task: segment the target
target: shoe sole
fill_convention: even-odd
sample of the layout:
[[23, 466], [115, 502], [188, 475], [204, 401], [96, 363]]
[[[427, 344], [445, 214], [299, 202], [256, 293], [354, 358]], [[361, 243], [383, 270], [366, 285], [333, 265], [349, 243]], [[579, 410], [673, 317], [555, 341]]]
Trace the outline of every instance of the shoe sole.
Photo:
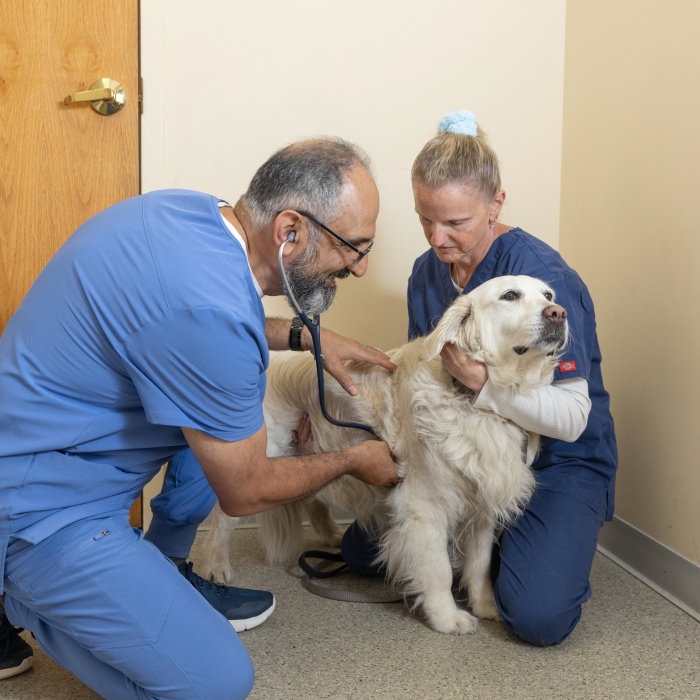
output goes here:
[[228, 620], [237, 633], [255, 628], [264, 622], [273, 612], [276, 606], [276, 600], [273, 595], [273, 602], [271, 606], [261, 614], [255, 617], [243, 620]]
[[26, 671], [32, 667], [34, 658], [33, 656], [29, 656], [22, 661], [20, 665], [12, 668], [4, 669], [0, 670], [0, 679], [3, 679], [18, 675]]

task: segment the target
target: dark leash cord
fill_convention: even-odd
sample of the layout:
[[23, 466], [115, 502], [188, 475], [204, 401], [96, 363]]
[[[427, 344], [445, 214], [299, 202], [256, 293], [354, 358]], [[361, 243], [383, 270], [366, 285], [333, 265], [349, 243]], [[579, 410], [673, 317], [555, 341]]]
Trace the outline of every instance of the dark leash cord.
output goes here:
[[[302, 585], [308, 590], [316, 595], [329, 599], [346, 602], [365, 603], [394, 603], [403, 601], [403, 597], [398, 595], [395, 591], [387, 587], [382, 590], [367, 593], [343, 588], [332, 588], [313, 581], [312, 579], [328, 579], [348, 569], [342, 554], [317, 550], [310, 550], [303, 553], [299, 558], [298, 563], [305, 575], [302, 579]], [[319, 564], [311, 565], [309, 559], [319, 560]]]
[[[348, 568], [341, 554], [317, 550], [307, 550], [299, 558], [298, 562], [299, 566], [309, 577], [318, 578], [329, 578], [334, 576]], [[307, 560], [309, 559], [318, 559], [321, 563], [316, 566], [312, 566]], [[335, 562], [340, 565], [334, 568], [330, 568]]]

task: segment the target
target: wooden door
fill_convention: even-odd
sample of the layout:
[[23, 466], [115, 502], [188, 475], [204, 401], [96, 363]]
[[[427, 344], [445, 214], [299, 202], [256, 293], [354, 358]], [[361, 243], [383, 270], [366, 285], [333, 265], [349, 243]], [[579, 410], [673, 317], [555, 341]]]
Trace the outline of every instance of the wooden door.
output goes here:
[[[139, 193], [139, 101], [138, 0], [72, 0], [68, 1], [26, 0], [19, 2], [3, 1], [0, 7], [0, 332], [49, 258], [83, 221], [111, 204]], [[88, 103], [64, 105], [64, 97], [85, 90], [100, 78], [112, 78], [123, 85], [127, 94], [125, 107], [111, 116], [102, 116]], [[141, 506], [137, 501], [131, 515], [141, 524]]]

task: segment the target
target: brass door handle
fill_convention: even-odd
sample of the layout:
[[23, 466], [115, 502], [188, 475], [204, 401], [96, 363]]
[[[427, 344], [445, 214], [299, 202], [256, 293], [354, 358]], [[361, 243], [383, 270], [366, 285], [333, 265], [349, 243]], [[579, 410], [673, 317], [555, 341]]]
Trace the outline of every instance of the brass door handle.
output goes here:
[[64, 100], [64, 104], [69, 105], [75, 103], [90, 102], [92, 107], [99, 113], [106, 116], [112, 115], [122, 109], [126, 103], [126, 93], [122, 85], [117, 81], [107, 78], [103, 78], [93, 83], [89, 90], [78, 92], [68, 96]]

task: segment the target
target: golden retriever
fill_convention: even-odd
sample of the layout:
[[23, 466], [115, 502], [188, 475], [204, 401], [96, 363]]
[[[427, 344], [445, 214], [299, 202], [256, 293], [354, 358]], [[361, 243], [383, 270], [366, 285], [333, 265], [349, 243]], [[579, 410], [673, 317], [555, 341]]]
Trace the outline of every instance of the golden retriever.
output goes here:
[[[369, 424], [391, 448], [403, 479], [390, 491], [373, 488], [349, 476], [335, 480], [309, 500], [276, 509], [258, 516], [270, 563], [293, 561], [302, 549], [301, 510], [305, 507], [313, 525], [330, 545], [337, 546], [342, 534], [326, 507], [339, 507], [353, 513], [363, 527], [379, 536], [378, 563], [385, 565], [388, 579], [419, 609], [432, 629], [449, 635], [475, 632], [478, 618], [499, 619], [490, 578], [491, 551], [496, 533], [518, 515], [531, 496], [535, 483], [530, 467], [539, 447], [539, 437], [493, 412], [474, 407], [475, 394], [444, 370], [439, 353], [447, 342], [487, 365], [489, 381], [523, 394], [551, 382], [559, 354], [569, 337], [565, 311], [554, 303], [554, 293], [545, 282], [526, 276], [501, 276], [454, 300], [432, 333], [388, 353], [398, 368], [393, 375], [378, 366], [358, 365], [348, 367], [360, 393], [352, 398], [335, 382], [328, 382], [326, 397], [329, 413], [342, 420]], [[324, 420], [320, 411], [313, 358], [308, 354], [285, 352], [272, 358], [264, 407], [268, 433], [268, 455], [277, 456], [297, 453], [290, 436], [305, 411], [312, 419], [314, 452], [336, 451], [371, 437], [361, 430], [336, 427]], [[237, 521], [218, 512], [205, 546], [205, 574], [221, 582], [229, 582], [228, 537]], [[466, 588], [471, 613], [457, 606], [451, 590], [455, 572], [461, 576], [461, 588]]]

